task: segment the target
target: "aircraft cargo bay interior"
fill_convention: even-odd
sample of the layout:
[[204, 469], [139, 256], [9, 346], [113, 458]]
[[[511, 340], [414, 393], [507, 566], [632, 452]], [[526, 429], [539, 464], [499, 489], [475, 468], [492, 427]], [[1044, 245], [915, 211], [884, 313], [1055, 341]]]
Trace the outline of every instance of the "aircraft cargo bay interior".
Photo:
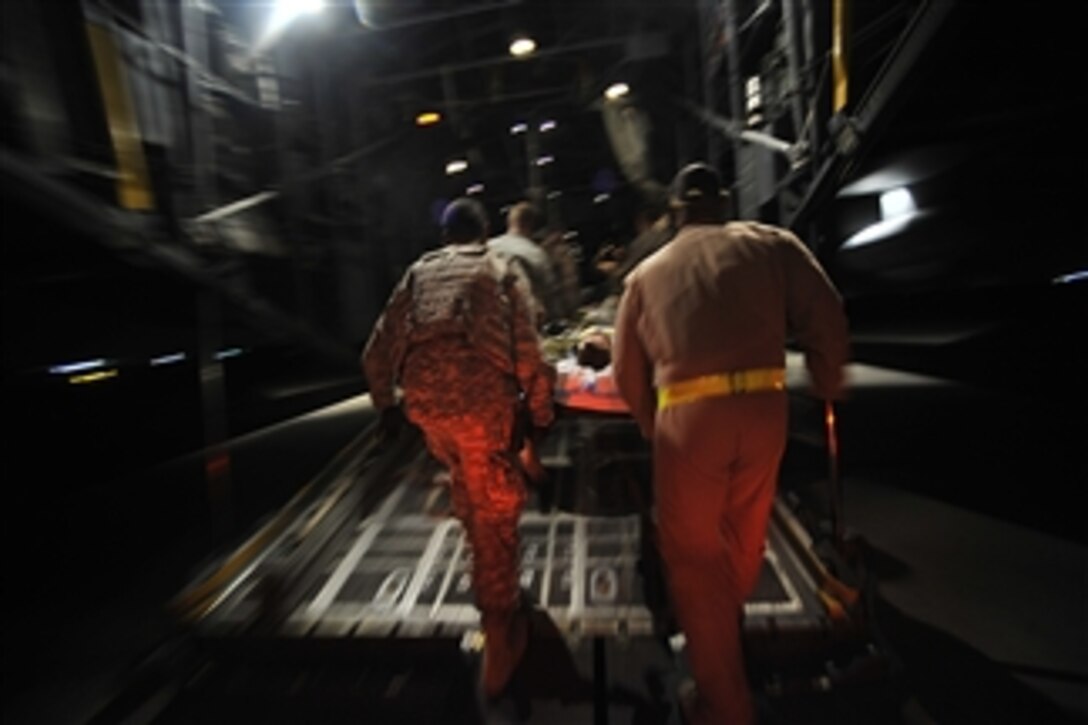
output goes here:
[[968, 0], [12, 0], [0, 6], [0, 97], [6, 434], [4, 721], [29, 725], [628, 724], [920, 725], [1074, 723], [1088, 719], [1088, 543], [1083, 510], [1088, 252], [1079, 132], [1088, 82], [1087, 25], [1073, 3], [1004, 5]]

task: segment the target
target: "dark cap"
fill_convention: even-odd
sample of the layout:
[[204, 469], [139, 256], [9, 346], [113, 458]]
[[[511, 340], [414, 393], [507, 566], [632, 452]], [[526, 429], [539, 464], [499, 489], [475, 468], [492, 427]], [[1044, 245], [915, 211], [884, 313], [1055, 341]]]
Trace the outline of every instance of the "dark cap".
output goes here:
[[460, 242], [466, 242], [482, 239], [487, 235], [488, 221], [486, 212], [481, 204], [475, 200], [463, 197], [453, 201], [446, 206], [442, 213], [440, 223], [444, 236], [451, 241]]
[[714, 169], [705, 163], [698, 162], [687, 165], [679, 171], [674, 179], [670, 188], [670, 201], [675, 205], [683, 205], [705, 201], [715, 200], [726, 196], [721, 187], [720, 177]]

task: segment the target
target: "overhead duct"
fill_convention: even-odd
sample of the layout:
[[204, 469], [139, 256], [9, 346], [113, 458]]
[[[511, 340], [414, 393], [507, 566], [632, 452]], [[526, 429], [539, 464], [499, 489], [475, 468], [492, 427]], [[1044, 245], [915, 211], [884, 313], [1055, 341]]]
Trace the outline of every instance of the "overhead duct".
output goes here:
[[649, 155], [651, 126], [648, 115], [629, 101], [617, 100], [603, 103], [601, 109], [602, 118], [613, 153], [623, 176], [634, 186], [643, 188], [653, 181]]

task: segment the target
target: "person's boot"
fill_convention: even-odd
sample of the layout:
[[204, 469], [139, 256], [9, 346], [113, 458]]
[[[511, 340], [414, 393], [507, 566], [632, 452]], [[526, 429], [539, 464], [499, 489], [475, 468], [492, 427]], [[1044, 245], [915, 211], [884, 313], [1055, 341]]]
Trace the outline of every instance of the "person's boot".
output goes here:
[[523, 609], [518, 609], [511, 612], [482, 614], [482, 621], [484, 636], [484, 648], [481, 678], [485, 696], [489, 699], [493, 699], [501, 695], [521, 661], [528, 646], [529, 632], [529, 613]]

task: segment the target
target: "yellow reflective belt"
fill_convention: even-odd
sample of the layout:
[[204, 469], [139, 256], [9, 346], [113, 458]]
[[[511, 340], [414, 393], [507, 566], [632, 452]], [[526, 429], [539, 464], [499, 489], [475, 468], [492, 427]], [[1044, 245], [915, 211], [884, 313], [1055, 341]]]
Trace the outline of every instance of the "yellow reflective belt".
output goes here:
[[658, 410], [675, 405], [691, 402], [703, 398], [713, 396], [785, 389], [786, 372], [784, 368], [760, 368], [703, 376], [662, 386], [658, 390]]

